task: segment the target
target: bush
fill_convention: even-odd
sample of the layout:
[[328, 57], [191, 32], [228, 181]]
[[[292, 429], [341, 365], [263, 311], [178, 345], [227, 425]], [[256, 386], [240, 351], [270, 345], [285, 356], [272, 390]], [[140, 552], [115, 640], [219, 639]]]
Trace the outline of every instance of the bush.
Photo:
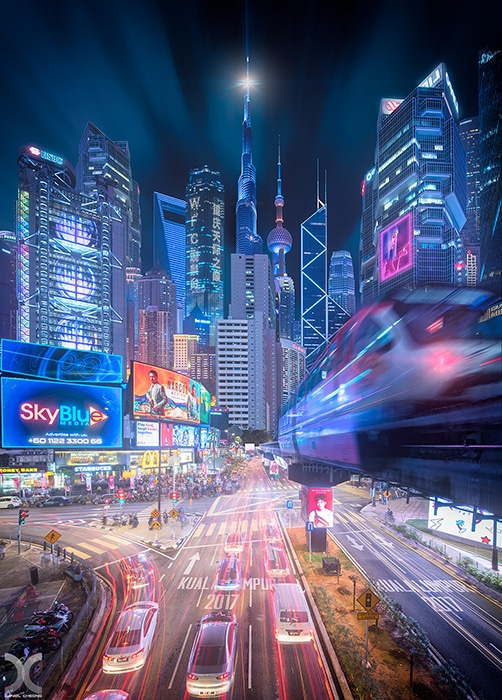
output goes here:
[[481, 570], [477, 568], [473, 560], [467, 557], [464, 557], [458, 561], [458, 566], [491, 589], [502, 593], [502, 576], [496, 571]]

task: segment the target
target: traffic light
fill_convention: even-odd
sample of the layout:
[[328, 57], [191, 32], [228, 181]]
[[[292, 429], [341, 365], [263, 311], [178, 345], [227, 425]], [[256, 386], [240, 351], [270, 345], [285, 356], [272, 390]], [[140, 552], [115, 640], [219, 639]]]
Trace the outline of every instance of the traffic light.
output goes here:
[[124, 491], [120, 490], [117, 495], [119, 500], [119, 502], [121, 505], [125, 503], [125, 495]]
[[23, 509], [19, 509], [19, 521], [18, 519], [19, 525], [25, 524], [26, 523], [26, 519], [29, 515], [29, 511]]
[[178, 500], [179, 496], [179, 493], [175, 491], [172, 491], [170, 495], [171, 501], [172, 499], [173, 504], [176, 504]]

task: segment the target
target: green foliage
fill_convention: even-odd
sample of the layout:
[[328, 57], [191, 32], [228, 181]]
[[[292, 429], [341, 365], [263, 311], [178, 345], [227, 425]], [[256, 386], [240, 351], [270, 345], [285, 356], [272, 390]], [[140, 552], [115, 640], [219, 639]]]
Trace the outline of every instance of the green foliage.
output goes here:
[[461, 568], [491, 589], [502, 593], [502, 576], [496, 571], [481, 570], [477, 568], [473, 560], [467, 557], [460, 559], [457, 565]]

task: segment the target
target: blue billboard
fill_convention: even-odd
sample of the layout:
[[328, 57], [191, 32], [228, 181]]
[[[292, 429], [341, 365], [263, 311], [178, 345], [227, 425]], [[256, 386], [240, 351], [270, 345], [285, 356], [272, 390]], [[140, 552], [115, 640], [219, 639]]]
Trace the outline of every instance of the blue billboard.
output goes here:
[[39, 379], [50, 379], [68, 382], [75, 382], [112, 383], [119, 384], [123, 381], [122, 372], [122, 357], [117, 355], [29, 343], [1, 338], [0, 368], [2, 372], [27, 376]]
[[51, 448], [56, 449], [65, 447], [90, 448], [122, 448], [122, 389], [118, 387], [109, 387], [87, 384], [62, 383], [3, 377], [1, 381], [2, 429], [2, 447], [7, 448]]

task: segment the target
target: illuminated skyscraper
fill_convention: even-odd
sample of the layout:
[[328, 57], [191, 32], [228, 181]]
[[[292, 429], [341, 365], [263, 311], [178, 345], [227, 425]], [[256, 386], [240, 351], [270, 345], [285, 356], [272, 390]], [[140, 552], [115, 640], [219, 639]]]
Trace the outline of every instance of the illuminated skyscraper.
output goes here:
[[480, 253], [480, 217], [479, 194], [479, 129], [477, 116], [460, 121], [460, 136], [466, 155], [467, 196], [466, 203], [466, 222], [461, 232], [461, 236], [466, 252], [466, 280], [467, 286], [475, 286], [479, 281]]
[[328, 308], [327, 279], [327, 205], [321, 201], [317, 196], [318, 208], [310, 217], [301, 224], [301, 345], [306, 349], [306, 363], [308, 368], [314, 359], [316, 353], [323, 348], [329, 337]]
[[76, 189], [76, 176], [73, 167], [60, 157], [35, 147], [21, 147], [18, 158], [17, 246], [18, 262], [17, 289], [18, 304], [17, 337], [21, 341], [118, 354], [126, 358], [126, 284], [125, 269], [129, 211], [126, 202], [121, 207], [117, 200], [115, 183], [100, 175], [96, 176], [92, 191], [80, 192]]
[[491, 289], [500, 295], [502, 288], [502, 84], [502, 50], [486, 50], [479, 53], [478, 68], [480, 149], [480, 201], [481, 259], [481, 286]]
[[[372, 222], [365, 221], [361, 231], [361, 264], [365, 271], [361, 276], [362, 303], [396, 289], [420, 286], [428, 283], [458, 285], [466, 285], [466, 256], [460, 233], [465, 223], [466, 187], [465, 153], [459, 136], [458, 105], [444, 64], [439, 64], [406, 99], [382, 99], [378, 118], [375, 171], [370, 188], [375, 200], [370, 201], [365, 191], [363, 204], [366, 218], [369, 212], [367, 207], [372, 206]], [[367, 284], [372, 278], [377, 284]], [[371, 232], [371, 244], [367, 238]]]
[[328, 280], [328, 291], [329, 297], [333, 305], [333, 317], [334, 332], [343, 326], [346, 322], [355, 312], [356, 305], [355, 292], [355, 281], [352, 257], [349, 251], [342, 250], [340, 251], [334, 251], [331, 256]]
[[100, 178], [107, 184], [112, 184], [114, 188], [114, 196], [117, 204], [122, 211], [126, 212], [124, 218], [127, 228], [126, 259], [126, 267], [141, 268], [141, 216], [139, 200], [139, 187], [132, 177], [129, 147], [127, 141], [113, 141], [92, 123], [88, 122], [81, 138], [79, 149], [79, 157], [76, 169], [77, 187], [78, 191], [92, 192], [96, 190], [96, 183]]
[[186, 318], [190, 315], [194, 307], [198, 307], [198, 313], [204, 315], [210, 322], [210, 333], [209, 344], [214, 346], [216, 335], [216, 320], [223, 317], [224, 300], [223, 295], [223, 250], [224, 228], [224, 188], [220, 179], [220, 173], [210, 170], [207, 165], [202, 168], [191, 170], [186, 190], [186, 202], [187, 206], [186, 223]]
[[169, 273], [172, 280], [176, 286], [176, 297], [178, 308], [181, 313], [181, 317], [185, 318], [186, 286], [186, 215], [187, 207], [185, 201], [154, 191], [154, 264]]
[[139, 331], [138, 336], [138, 360], [150, 364], [171, 369], [173, 365], [174, 343], [174, 337], [177, 327], [177, 316], [176, 287], [169, 274], [158, 266], [154, 266], [147, 274], [137, 280], [138, 296]]
[[0, 231], [0, 338], [16, 339], [16, 312], [17, 308], [16, 289], [16, 258], [15, 254], [16, 244], [16, 238], [14, 233], [9, 231]]
[[250, 91], [249, 68], [249, 58], [247, 58], [247, 71], [246, 90], [244, 98], [244, 117], [242, 127], [242, 141], [241, 172], [238, 182], [238, 200], [236, 204], [236, 254], [247, 255], [261, 254], [263, 250], [263, 241], [257, 233], [256, 186], [256, 171], [252, 161], [252, 135], [250, 111]]

